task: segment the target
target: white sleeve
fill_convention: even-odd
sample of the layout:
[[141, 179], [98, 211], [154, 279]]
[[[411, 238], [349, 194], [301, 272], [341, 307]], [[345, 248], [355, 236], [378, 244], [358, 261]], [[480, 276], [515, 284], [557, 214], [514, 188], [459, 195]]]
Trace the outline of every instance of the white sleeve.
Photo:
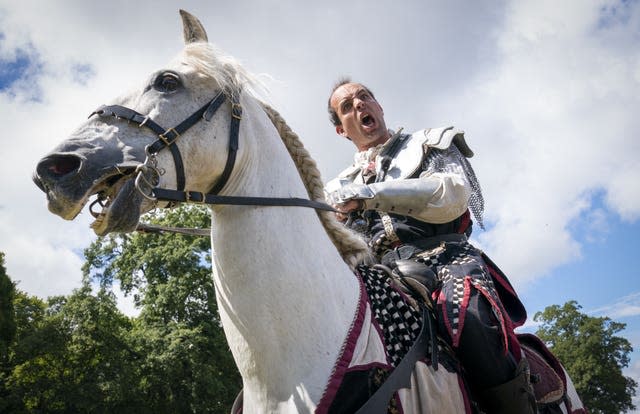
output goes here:
[[423, 163], [423, 171], [418, 178], [396, 180], [370, 184], [366, 187], [370, 190], [370, 195], [364, 198], [365, 208], [403, 215], [407, 215], [426, 222], [439, 224], [451, 221], [463, 214], [467, 210], [471, 189], [467, 177], [461, 164], [462, 155], [455, 145], [451, 145], [448, 149], [440, 150], [431, 148], [428, 153]]

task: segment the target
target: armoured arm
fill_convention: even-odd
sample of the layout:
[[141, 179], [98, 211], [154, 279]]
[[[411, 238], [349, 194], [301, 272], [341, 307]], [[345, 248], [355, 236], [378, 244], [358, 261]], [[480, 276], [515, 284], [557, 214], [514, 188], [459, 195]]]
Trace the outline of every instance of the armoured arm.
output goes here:
[[468, 206], [469, 191], [461, 177], [455, 175], [443, 173], [436, 173], [428, 177], [393, 181], [389, 182], [376, 183], [369, 185], [373, 195], [372, 198], [364, 200], [365, 209], [371, 209], [403, 215], [407, 215], [429, 223], [445, 223], [455, 219], [464, 213]]
[[363, 200], [364, 208], [403, 215], [407, 215], [429, 223], [445, 223], [458, 217], [466, 211], [471, 191], [467, 178], [460, 162], [462, 155], [453, 144], [450, 148], [443, 150], [431, 149], [423, 164], [423, 171], [418, 178], [400, 179], [375, 183], [367, 185], [359, 184], [349, 184], [330, 194], [329, 201], [338, 205], [354, 199]]

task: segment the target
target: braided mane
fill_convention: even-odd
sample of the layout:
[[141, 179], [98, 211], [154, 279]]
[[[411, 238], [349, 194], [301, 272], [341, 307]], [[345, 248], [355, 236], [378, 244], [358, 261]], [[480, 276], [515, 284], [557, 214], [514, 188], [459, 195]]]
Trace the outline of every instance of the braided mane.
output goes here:
[[[186, 45], [184, 51], [178, 58], [196, 69], [201, 74], [214, 80], [227, 96], [233, 96], [238, 97], [241, 90], [250, 93], [257, 88], [264, 87], [256, 78], [243, 68], [241, 64], [233, 57], [224, 53], [210, 43], [197, 42]], [[267, 104], [261, 102], [262, 107], [276, 128], [281, 138], [292, 158], [311, 200], [324, 201], [324, 185], [320, 173], [315, 162], [304, 147], [297, 134], [293, 132], [279, 113]], [[340, 223], [332, 212], [316, 210], [322, 224], [344, 261], [353, 268], [358, 264], [369, 261], [370, 255], [368, 247], [363, 240]]]
[[[287, 125], [285, 121], [277, 111], [266, 104], [262, 103], [263, 108], [276, 128], [295, 164], [310, 198], [314, 200], [324, 201], [324, 187], [320, 172], [317, 167], [316, 163], [303, 145], [297, 134]], [[316, 210], [320, 221], [345, 262], [353, 269], [356, 265], [370, 261], [370, 254], [368, 246], [363, 240], [337, 220], [332, 212]]]

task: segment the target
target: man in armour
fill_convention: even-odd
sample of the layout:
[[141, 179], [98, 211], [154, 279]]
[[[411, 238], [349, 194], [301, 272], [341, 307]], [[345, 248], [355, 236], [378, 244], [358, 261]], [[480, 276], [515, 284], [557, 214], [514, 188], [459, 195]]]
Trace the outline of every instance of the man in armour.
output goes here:
[[353, 142], [357, 149], [353, 164], [326, 185], [327, 200], [337, 209], [338, 218], [366, 239], [376, 259], [400, 276], [408, 276], [422, 281], [428, 287], [435, 304], [441, 333], [456, 352], [475, 398], [486, 413], [535, 413], [536, 409], [529, 378], [529, 372], [513, 330], [526, 320], [526, 312], [504, 274], [480, 251], [473, 247], [467, 239], [472, 229], [471, 213], [482, 228], [483, 200], [478, 181], [468, 160], [474, 154], [466, 144], [463, 131], [452, 127], [426, 129], [411, 134], [387, 130], [383, 110], [371, 91], [363, 85], [344, 79], [337, 83], [329, 97], [328, 110], [337, 133]]

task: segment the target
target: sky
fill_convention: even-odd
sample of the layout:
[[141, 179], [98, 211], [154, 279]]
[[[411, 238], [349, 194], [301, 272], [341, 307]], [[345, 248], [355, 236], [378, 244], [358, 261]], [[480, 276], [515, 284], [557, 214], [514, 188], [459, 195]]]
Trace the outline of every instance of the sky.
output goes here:
[[[0, 250], [6, 254], [7, 271], [23, 291], [42, 297], [69, 293], [81, 283], [82, 250], [94, 240], [86, 211], [71, 223], [47, 212], [45, 197], [30, 180], [37, 162], [100, 105], [141, 84], [151, 72], [161, 68], [182, 49], [182, 32], [178, 9], [183, 7], [201, 19], [212, 42], [238, 59], [269, 86], [268, 99], [304, 141], [327, 181], [352, 162], [354, 146], [334, 132], [326, 113], [327, 96], [336, 79], [346, 75], [369, 86], [384, 109], [387, 126], [408, 131], [451, 125], [463, 129], [475, 156], [471, 159], [485, 198], [485, 230], [476, 229], [472, 238], [508, 275], [532, 317], [547, 306], [576, 300], [590, 316], [605, 316], [628, 325], [621, 334], [635, 346], [630, 367], [624, 372], [640, 383], [640, 159], [640, 0], [427, 1], [411, 0], [393, 2], [368, 0], [304, 2], [294, 0], [268, 1], [155, 0], [95, 2], [64, 0], [53, 2], [0, 0], [0, 114], [3, 161], [0, 165]], [[131, 304], [123, 299], [121, 308], [132, 313]]]

